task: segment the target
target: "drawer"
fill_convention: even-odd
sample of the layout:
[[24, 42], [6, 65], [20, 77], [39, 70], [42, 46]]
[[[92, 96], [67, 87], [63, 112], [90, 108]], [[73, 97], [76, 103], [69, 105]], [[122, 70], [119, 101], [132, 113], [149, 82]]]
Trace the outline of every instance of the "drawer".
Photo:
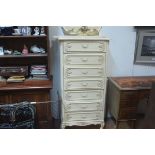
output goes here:
[[64, 61], [66, 65], [105, 65], [105, 56], [107, 55], [103, 54], [97, 54], [99, 55], [93, 54], [86, 55], [84, 54], [65, 54], [64, 57]]
[[76, 112], [81, 111], [99, 111], [103, 110], [103, 102], [67, 102], [65, 103], [64, 104], [64, 108], [65, 112], [73, 112], [78, 111]]
[[86, 67], [82, 68], [83, 67], [79, 68], [79, 67], [77, 68], [65, 68], [64, 70], [65, 78], [85, 78], [89, 77], [87, 78], [99, 77], [97, 78], [104, 77], [105, 75], [105, 70], [104, 66], [103, 68], [84, 68]]
[[120, 104], [120, 108], [123, 108], [128, 107], [126, 108], [131, 107], [137, 107], [137, 106], [139, 103], [139, 101], [134, 99], [128, 99], [130, 100], [126, 100], [122, 101], [121, 99]]
[[66, 101], [70, 101], [85, 100], [103, 100], [104, 92], [104, 90], [93, 90], [93, 91], [88, 90], [86, 91], [68, 91], [64, 92], [65, 99]]
[[123, 100], [136, 99], [138, 98], [139, 94], [137, 90], [133, 91], [124, 91], [122, 92], [120, 97], [122, 101]]
[[92, 120], [103, 120], [103, 112], [101, 111], [93, 111], [95, 112], [87, 113], [74, 113], [76, 112], [72, 113], [65, 113], [65, 120], [66, 122], [69, 121], [67, 122], [72, 121], [85, 121], [89, 120], [87, 121]]
[[122, 108], [120, 109], [118, 118], [121, 119], [136, 119], [136, 116], [137, 112], [136, 107], [129, 107], [127, 108]]
[[105, 89], [105, 80], [103, 79], [101, 80], [64, 80], [64, 89], [66, 90], [70, 90], [85, 89]]
[[139, 95], [137, 91], [124, 91], [126, 92], [122, 92], [120, 98], [120, 108], [127, 107], [137, 107], [137, 105], [139, 102]]
[[104, 41], [67, 41], [65, 42], [64, 43], [64, 53], [73, 52], [82, 52], [80, 51], [87, 52], [106, 52], [107, 50], [108, 42]]

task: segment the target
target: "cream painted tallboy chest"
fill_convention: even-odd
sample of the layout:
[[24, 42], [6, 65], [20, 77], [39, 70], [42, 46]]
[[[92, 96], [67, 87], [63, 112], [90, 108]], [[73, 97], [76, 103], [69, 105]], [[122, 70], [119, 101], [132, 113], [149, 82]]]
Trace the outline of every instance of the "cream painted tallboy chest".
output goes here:
[[80, 36], [76, 36], [70, 37], [64, 36], [62, 37], [58, 37], [56, 42], [57, 42], [56, 54], [55, 60], [58, 63], [56, 67], [58, 73], [56, 78], [57, 86], [58, 93], [61, 98], [61, 127], [65, 129], [65, 126], [71, 126], [75, 125], [82, 126], [94, 124], [100, 124], [102, 129], [104, 125], [104, 113], [105, 105], [106, 83], [107, 79], [106, 74], [106, 63], [109, 41], [107, 38], [98, 37]]

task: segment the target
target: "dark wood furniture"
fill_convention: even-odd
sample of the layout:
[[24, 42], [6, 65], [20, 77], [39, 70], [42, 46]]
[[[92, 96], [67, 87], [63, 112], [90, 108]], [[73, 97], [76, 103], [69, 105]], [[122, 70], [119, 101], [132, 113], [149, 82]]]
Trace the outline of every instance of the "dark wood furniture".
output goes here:
[[[141, 103], [146, 102], [148, 100], [152, 83], [153, 82], [155, 82], [155, 77], [147, 77], [143, 76], [145, 77], [113, 77], [109, 78], [108, 83], [107, 99], [107, 103], [109, 111], [115, 120], [116, 122], [116, 128], [135, 128], [135, 125], [137, 117], [138, 112], [137, 109]], [[123, 123], [127, 125], [123, 126], [125, 125], [122, 126]]]
[[24, 44], [27, 46], [29, 51], [31, 46], [36, 45], [45, 49], [46, 53], [42, 54], [36, 54], [30, 53], [27, 55], [1, 55], [0, 58], [0, 66], [28, 66], [29, 70], [29, 74], [30, 72], [30, 67], [33, 65], [45, 65], [47, 66], [48, 74], [48, 79], [29, 79], [29, 75], [24, 82], [14, 83], [7, 83], [6, 81], [0, 80], [0, 104], [6, 104], [15, 103], [23, 101], [38, 102], [43, 102], [41, 103], [36, 103], [36, 120], [37, 128], [52, 128], [52, 124], [51, 103], [45, 101], [51, 101], [50, 95], [50, 91], [52, 88], [52, 77], [50, 71], [50, 61], [49, 40], [49, 36], [48, 27], [45, 27], [45, 31], [46, 35], [44, 36], [32, 36], [34, 35], [26, 36], [0, 36], [0, 46], [4, 46], [2, 48], [15, 50], [22, 51]]
[[139, 109], [138, 107], [138, 111], [140, 115], [137, 120], [138, 120], [136, 124], [136, 128], [141, 129], [155, 129], [155, 122], [154, 124], [155, 118], [155, 81], [154, 83], [153, 81], [152, 86], [150, 93], [148, 102], [145, 102]]

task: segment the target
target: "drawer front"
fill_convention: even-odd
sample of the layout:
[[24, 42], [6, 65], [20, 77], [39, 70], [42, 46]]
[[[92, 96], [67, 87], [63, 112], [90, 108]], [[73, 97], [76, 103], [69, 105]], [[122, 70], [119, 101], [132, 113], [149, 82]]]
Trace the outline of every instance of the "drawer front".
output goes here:
[[130, 99], [128, 100], [120, 101], [120, 108], [124, 108], [133, 107], [137, 107], [137, 106], [139, 102], [138, 100]]
[[65, 53], [70, 52], [82, 52], [80, 51], [89, 52], [103, 52], [107, 51], [107, 42], [105, 41], [66, 41], [68, 42], [64, 42], [64, 51]]
[[92, 91], [70, 91], [64, 92], [65, 99], [66, 101], [70, 101], [85, 100], [103, 100], [104, 92], [104, 90], [96, 90]]
[[137, 112], [136, 107], [129, 107], [127, 108], [122, 108], [120, 109], [118, 118], [121, 119], [136, 119], [136, 114]]
[[120, 98], [120, 108], [125, 108], [132, 107], [130, 108], [134, 107], [137, 107], [137, 105], [139, 102], [139, 95], [138, 91], [124, 91], [126, 92], [122, 92]]
[[89, 77], [87, 78], [94, 77], [99, 77], [97, 78], [102, 77], [106, 76], [105, 75], [105, 69], [104, 67], [102, 68], [65, 68], [65, 78], [85, 78]]
[[86, 55], [82, 54], [84, 55], [71, 54], [68, 54], [64, 55], [64, 61], [66, 65], [104, 65], [105, 63], [105, 54], [91, 55]]
[[105, 87], [105, 81], [104, 79], [102, 80], [64, 80], [64, 89], [67, 90], [71, 90], [86, 89], [104, 89]]
[[139, 94], [137, 90], [133, 91], [123, 91], [121, 94], [121, 100], [128, 100], [132, 98], [132, 99], [135, 98], [135, 99], [138, 98], [138, 94]]
[[98, 111], [103, 110], [103, 105], [102, 107], [103, 103], [99, 102], [81, 102], [83, 103], [79, 102], [66, 102], [64, 105], [65, 112], [73, 112], [78, 111], [76, 112], [81, 111]]
[[76, 112], [72, 113], [65, 113], [65, 117], [66, 121], [65, 119], [66, 122], [69, 121], [67, 122], [72, 121], [80, 121], [95, 120], [103, 120], [103, 112], [101, 111], [96, 111], [92, 113], [74, 113]]

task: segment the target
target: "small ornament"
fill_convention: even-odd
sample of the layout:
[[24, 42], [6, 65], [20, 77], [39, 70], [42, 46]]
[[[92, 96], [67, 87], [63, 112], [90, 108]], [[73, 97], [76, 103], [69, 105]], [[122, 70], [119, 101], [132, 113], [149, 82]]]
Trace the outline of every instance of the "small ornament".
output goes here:
[[32, 30], [31, 27], [28, 26], [27, 29], [27, 35], [31, 35]]
[[35, 46], [37, 45], [32, 45], [34, 46], [31, 46], [30, 51], [33, 53], [40, 53], [40, 51], [39, 47]]
[[44, 48], [40, 48], [40, 53], [46, 53]]
[[27, 34], [27, 28], [25, 26], [21, 28], [21, 31], [22, 35], [26, 36]]
[[43, 26], [41, 27], [41, 31], [40, 35], [45, 36], [45, 30]]
[[4, 54], [9, 55], [11, 55], [13, 52], [13, 50], [4, 50]]
[[0, 47], [0, 55], [4, 55], [3, 47]]
[[35, 36], [39, 35], [39, 28], [37, 27], [35, 27], [34, 32], [36, 32], [32, 35], [37, 35]]
[[27, 55], [29, 53], [28, 50], [27, 46], [25, 44], [24, 47], [22, 51], [22, 54]]
[[22, 53], [17, 50], [16, 49], [13, 53], [13, 55], [22, 55], [20, 54]]

